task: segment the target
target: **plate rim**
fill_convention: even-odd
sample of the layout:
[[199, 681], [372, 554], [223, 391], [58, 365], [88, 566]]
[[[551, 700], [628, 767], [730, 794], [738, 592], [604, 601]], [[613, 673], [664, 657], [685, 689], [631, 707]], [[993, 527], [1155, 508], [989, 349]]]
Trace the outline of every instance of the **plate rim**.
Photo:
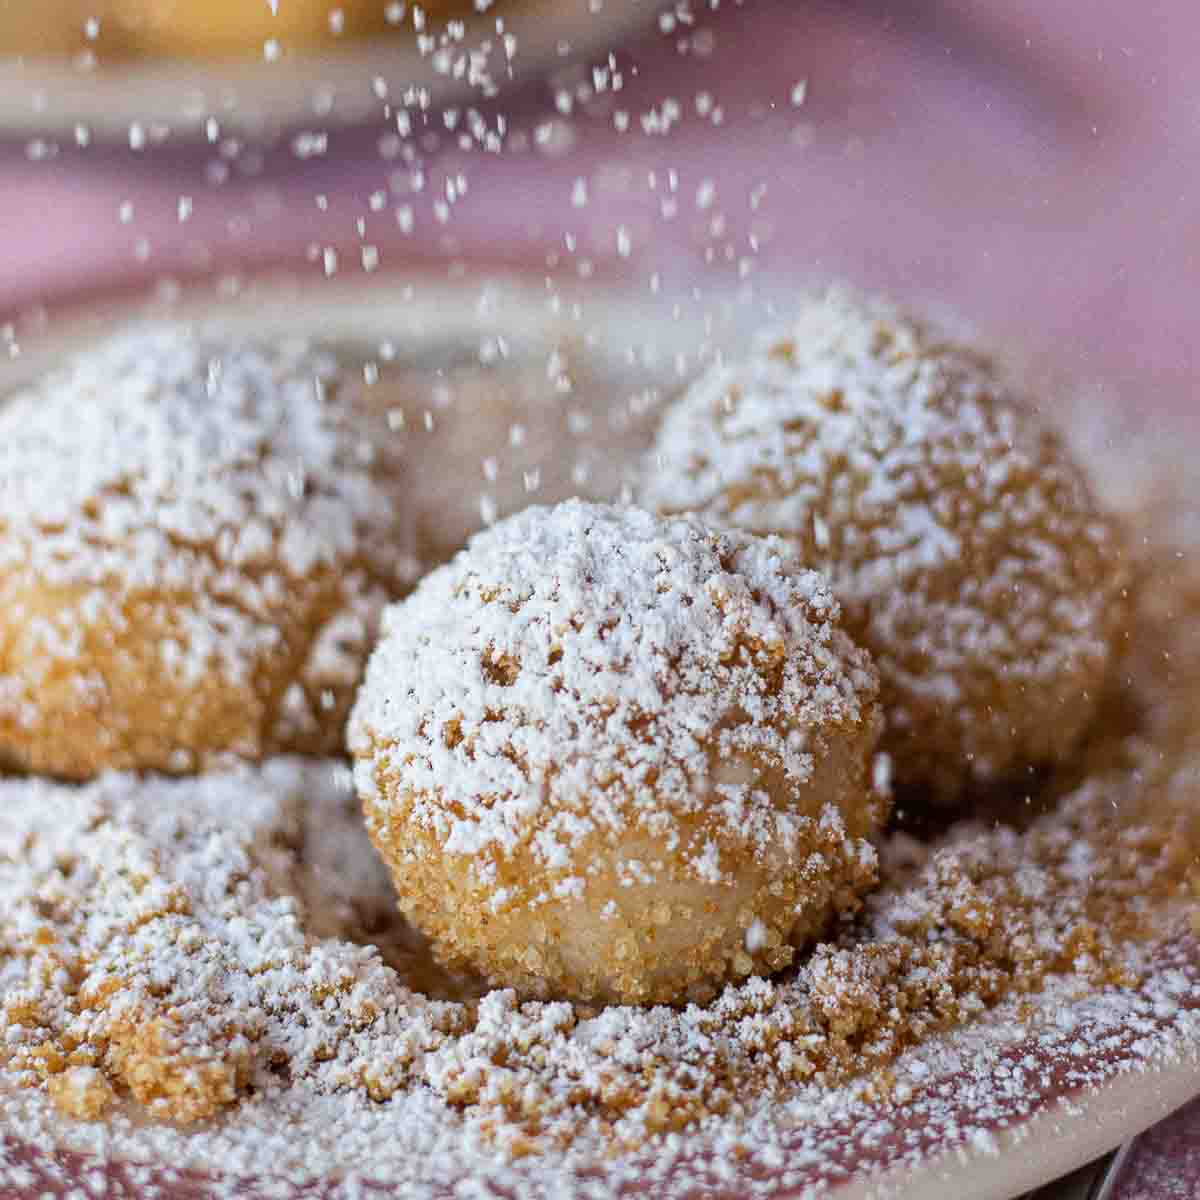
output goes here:
[[[83, 123], [98, 140], [128, 139], [131, 125], [169, 127], [172, 142], [196, 139], [203, 135], [209, 118], [216, 118], [223, 132], [266, 139], [314, 122], [331, 129], [361, 122], [384, 108], [375, 80], [383, 80], [391, 97], [410, 87], [426, 89], [430, 106], [475, 97], [484, 105], [490, 101], [464, 81], [434, 69], [431, 55], [422, 56], [411, 37], [362, 39], [316, 53], [301, 51], [286, 54], [274, 63], [248, 59], [116, 58], [84, 71], [66, 62], [29, 56], [0, 57], [0, 132], [15, 135], [70, 135]], [[579, 11], [572, 25], [562, 22], [563, 0], [526, 0], [504, 20], [518, 40], [518, 67], [511, 78], [498, 84], [501, 90], [548, 72], [556, 62], [564, 66], [598, 50], [606, 41], [646, 25], [666, 4], [666, 0], [569, 0]], [[485, 30], [486, 14], [471, 18], [464, 47]], [[313, 99], [332, 90], [329, 110], [314, 111]], [[570, 47], [565, 55], [559, 46], [568, 38]]]

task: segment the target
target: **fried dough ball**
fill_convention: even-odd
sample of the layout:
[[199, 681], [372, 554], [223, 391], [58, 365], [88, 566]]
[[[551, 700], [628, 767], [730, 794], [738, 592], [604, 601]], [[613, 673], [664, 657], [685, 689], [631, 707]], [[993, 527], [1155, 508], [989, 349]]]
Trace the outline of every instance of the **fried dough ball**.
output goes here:
[[879, 828], [887, 806], [869, 784], [878, 722], [875, 670], [839, 626], [839, 611], [820, 575], [802, 570], [780, 542], [709, 529], [694, 518], [661, 520], [644, 512], [570, 500], [554, 508], [531, 508], [490, 528], [388, 612], [350, 722], [350, 742], [370, 834], [392, 871], [402, 911], [428, 935], [441, 960], [532, 996], [567, 996], [590, 1001], [667, 1002], [707, 998], [726, 979], [779, 969], [839, 911], [851, 910], [874, 877], [874, 851], [865, 839]]
[[225, 752], [255, 760], [280, 749], [316, 753], [335, 750], [383, 602], [398, 594], [410, 565], [403, 522], [383, 479], [386, 465], [337, 391], [335, 361], [297, 341], [267, 348], [174, 325], [134, 329], [81, 354], [70, 366], [0, 404], [0, 763], [65, 777], [85, 778], [109, 767], [188, 771]]
[[827, 569], [855, 640], [870, 650], [880, 672], [886, 724], [884, 744], [894, 759], [895, 779], [946, 801], [1033, 764], [1058, 762], [1071, 754], [1094, 713], [1127, 612], [1121, 541], [1115, 522], [1099, 511], [1082, 472], [1026, 399], [1010, 388], [990, 361], [886, 304], [835, 290], [805, 302], [791, 328], [762, 337], [746, 359], [717, 367], [696, 382], [668, 413], [646, 467], [641, 502], [660, 512], [698, 511], [712, 522], [788, 538], [804, 561]]
[[503, 358], [495, 363], [460, 363], [441, 368], [385, 368], [375, 385], [363, 388], [363, 400], [395, 433], [396, 449], [404, 464], [404, 502], [416, 526], [420, 557], [430, 567], [446, 562], [478, 530], [533, 503], [552, 504], [573, 496], [612, 501], [635, 482], [639, 458], [653, 439], [660, 389], [622, 375], [612, 364], [600, 364], [572, 345], [557, 345], [545, 356]]
[[[1195, 491], [1193, 446], [1189, 438], [1168, 447], [1161, 440], [1171, 434], [1155, 431], [1155, 436], [1121, 444], [1138, 465], [1125, 460], [1123, 486], [1136, 490], [1126, 494], [1129, 549], [1134, 574], [1130, 628], [1110, 682], [1109, 717], [1122, 717], [1158, 749], [1200, 749], [1200, 724], [1195, 697], [1200, 696], [1200, 498]], [[1111, 728], [1093, 729], [1090, 741], [1098, 742], [1111, 735]]]
[[[391, 0], [279, 0], [274, 4], [264, 0], [109, 0], [114, 20], [138, 52], [176, 57], [262, 55], [264, 44], [273, 40], [286, 49], [305, 49], [330, 46], [338, 41], [395, 28], [388, 20]], [[435, 22], [453, 14], [473, 11], [469, 0], [465, 5], [447, 0], [422, 0], [420, 6], [429, 22]]]

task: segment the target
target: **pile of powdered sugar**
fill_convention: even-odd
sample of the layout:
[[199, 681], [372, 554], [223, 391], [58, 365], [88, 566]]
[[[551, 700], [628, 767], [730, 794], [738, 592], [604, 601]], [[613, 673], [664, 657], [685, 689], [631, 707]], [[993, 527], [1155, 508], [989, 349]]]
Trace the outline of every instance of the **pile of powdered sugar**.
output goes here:
[[707, 369], [667, 411], [645, 469], [639, 500], [658, 512], [696, 511], [717, 524], [778, 535], [791, 543], [806, 564], [827, 570], [853, 636], [871, 652], [880, 673], [888, 725], [884, 745], [893, 755], [898, 777], [956, 795], [966, 775], [984, 783], [1026, 762], [1056, 761], [1069, 755], [1092, 712], [1085, 698], [1102, 684], [1125, 613], [1119, 530], [1094, 503], [1086, 479], [1027, 396], [997, 363], [888, 303], [836, 288], [804, 298], [790, 323], [758, 334], [747, 353]]
[[52, 585], [99, 584], [117, 580], [128, 586], [188, 586], [204, 562], [185, 560], [184, 549], [206, 550], [214, 581], [225, 571], [273, 570], [297, 577], [361, 556], [364, 537], [391, 538], [397, 522], [393, 502], [373, 469], [382, 451], [347, 404], [336, 399], [338, 366], [333, 356], [299, 339], [269, 345], [211, 336], [182, 323], [134, 327], [78, 356], [69, 366], [6, 400], [0, 411], [0, 508], [6, 536], [0, 550], [0, 568], [32, 570]]

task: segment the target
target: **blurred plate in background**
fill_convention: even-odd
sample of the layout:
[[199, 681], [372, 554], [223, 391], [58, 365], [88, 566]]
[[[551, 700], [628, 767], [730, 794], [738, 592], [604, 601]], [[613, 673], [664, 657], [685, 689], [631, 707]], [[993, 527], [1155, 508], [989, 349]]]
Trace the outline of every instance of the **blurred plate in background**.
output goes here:
[[124, 141], [204, 136], [212, 119], [224, 133], [264, 137], [318, 120], [322, 126], [347, 125], [384, 112], [386, 106], [419, 110], [449, 103], [484, 103], [510, 82], [528, 79], [582, 55], [607, 52], [625, 33], [652, 18], [662, 5], [658, 0], [513, 0], [465, 18], [462, 37], [442, 38], [447, 23], [430, 21], [422, 39], [408, 23], [391, 34], [304, 51], [284, 52], [278, 59], [124, 57], [67, 61], [46, 57], [0, 59], [0, 133], [70, 135], [80, 125], [92, 137]]

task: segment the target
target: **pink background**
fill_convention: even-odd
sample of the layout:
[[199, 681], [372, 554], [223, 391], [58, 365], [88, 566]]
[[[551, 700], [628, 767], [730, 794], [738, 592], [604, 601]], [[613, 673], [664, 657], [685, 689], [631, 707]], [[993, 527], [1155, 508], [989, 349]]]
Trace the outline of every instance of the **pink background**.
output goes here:
[[[300, 161], [286, 140], [274, 149], [173, 141], [146, 150], [61, 139], [51, 149], [16, 138], [0, 146], [0, 320], [95, 293], [172, 277], [273, 266], [321, 275], [334, 247], [342, 277], [378, 260], [381, 270], [426, 263], [513, 264], [566, 279], [593, 268], [649, 288], [724, 291], [744, 283], [839, 274], [910, 297], [945, 302], [993, 333], [1052, 356], [1068, 372], [1113, 388], [1129, 405], [1187, 420], [1200, 413], [1200, 15], [1193, 0], [936, 0], [906, 5], [877, 0], [723, 0], [716, 13], [697, 0], [695, 22], [668, 33], [653, 27], [613, 50], [623, 89], [576, 106], [551, 154], [537, 148], [497, 155], [422, 144], [423, 191], [411, 193], [411, 172], [380, 143], [384, 121], [330, 134], [326, 153]], [[1163, 1200], [1200, 1195], [1200, 1109], [1195, 1104], [1141, 1143], [1117, 1193], [1121, 1200]], [[554, 88], [529, 79], [500, 102], [514, 129], [532, 131], [555, 116]], [[643, 129], [642, 116], [680, 110], [669, 135]], [[468, 188], [439, 221], [434, 207], [461, 173]], [[614, 127], [616, 109], [631, 114], [627, 133]], [[406, 205], [412, 210], [411, 234], [397, 223]]]
[[[625, 87], [570, 118], [572, 148], [564, 153], [462, 154], [453, 147], [421, 152], [427, 187], [411, 197], [388, 186], [400, 162], [380, 157], [378, 126], [331, 133], [326, 154], [299, 162], [286, 144], [263, 157], [256, 149], [172, 143], [141, 151], [60, 141], [55, 157], [31, 162], [24, 139], [10, 144], [0, 158], [0, 313], [163, 275], [269, 263], [320, 272], [324, 247], [338, 247], [341, 274], [360, 269], [361, 243], [376, 246], [382, 269], [428, 259], [513, 262], [570, 276], [584, 257], [646, 282], [658, 270], [663, 286], [730, 287], [748, 270], [752, 277], [843, 274], [906, 295], [937, 296], [998, 334], [1053, 353], [1067, 369], [1112, 383], [1137, 404], [1188, 409], [1200, 366], [1197, 164], [1200, 160], [1200, 18], [1190, 0], [1130, 4], [1107, 0], [983, 0], [896, 5], [879, 0], [725, 0], [713, 14], [698, 0], [694, 25], [666, 34], [654, 28], [614, 51]], [[552, 88], [531, 80], [501, 102], [514, 127], [530, 129], [554, 113]], [[639, 118], [673, 100], [682, 114], [668, 136], [643, 131]], [[443, 225], [432, 206], [458, 171], [469, 185]], [[414, 232], [401, 234], [394, 210], [412, 205]], [[613, 108], [631, 113], [629, 132], [614, 129]], [[571, 204], [578, 179], [586, 180], [588, 204]], [[713, 185], [710, 208], [695, 203], [707, 180]], [[179, 221], [179, 196], [192, 200], [190, 219]], [[798, 81], [808, 81], [803, 105], [792, 104]], [[627, 258], [616, 251], [621, 229], [628, 235]], [[669, 169], [677, 173], [678, 194], [668, 194]], [[664, 216], [663, 201], [675, 198], [678, 214]], [[687, 53], [677, 49], [683, 31], [693, 36]]]

